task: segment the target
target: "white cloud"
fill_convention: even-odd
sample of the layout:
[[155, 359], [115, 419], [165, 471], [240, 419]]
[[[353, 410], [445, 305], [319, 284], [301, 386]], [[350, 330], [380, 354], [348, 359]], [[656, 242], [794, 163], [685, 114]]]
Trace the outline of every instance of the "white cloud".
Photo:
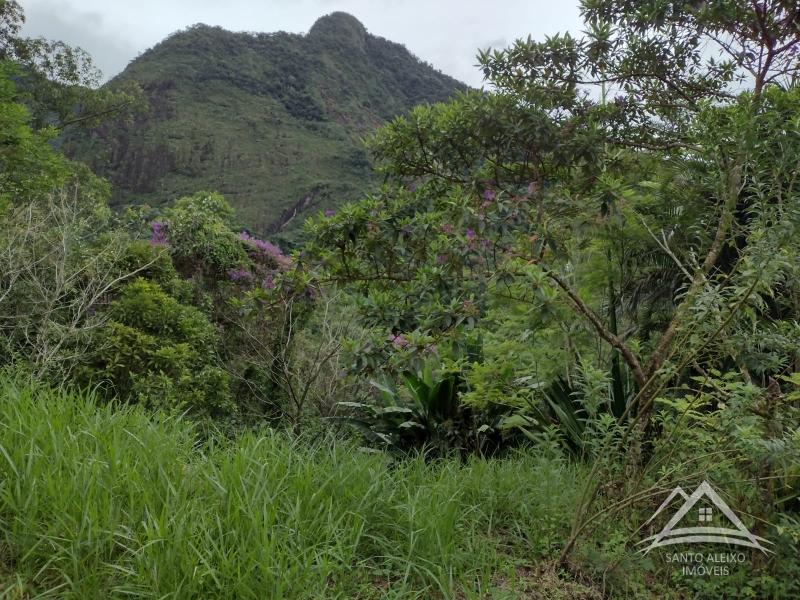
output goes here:
[[477, 87], [481, 84], [481, 74], [475, 67], [477, 49], [490, 46], [497, 47], [529, 34], [538, 39], [565, 30], [577, 32], [581, 26], [577, 2], [566, 4], [543, 0], [497, 0], [489, 4], [483, 0], [266, 0], [256, 2], [249, 0], [138, 0], [134, 2], [110, 2], [106, 0], [22, 0], [28, 19], [25, 30], [27, 35], [41, 35], [81, 46], [89, 52], [107, 77], [116, 75], [138, 54], [157, 43], [172, 32], [198, 22], [221, 26], [229, 30], [306, 32], [321, 15], [337, 10], [348, 12], [360, 20], [370, 32], [405, 45], [412, 53], [446, 73]]

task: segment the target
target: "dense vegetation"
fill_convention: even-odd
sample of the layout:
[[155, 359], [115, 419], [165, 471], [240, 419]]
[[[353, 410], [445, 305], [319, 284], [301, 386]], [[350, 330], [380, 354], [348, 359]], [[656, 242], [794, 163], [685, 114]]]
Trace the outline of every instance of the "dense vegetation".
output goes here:
[[232, 203], [242, 224], [261, 233], [273, 233], [285, 227], [297, 231], [312, 209], [334, 207], [345, 199], [355, 200], [371, 181], [370, 162], [361, 142], [362, 136], [418, 103], [441, 101], [466, 87], [415, 58], [404, 47], [367, 33], [362, 24], [346, 13], [333, 13], [318, 20], [306, 35], [284, 33], [232, 33], [216, 27], [197, 25], [176, 33], [132, 61], [125, 70], [105, 87], [112, 90], [135, 82], [145, 91], [145, 107], [132, 119], [117, 119], [67, 137], [66, 153], [85, 162], [113, 183], [112, 202], [116, 205], [138, 203], [162, 206], [167, 200], [202, 189], [216, 189]]
[[[155, 204], [110, 211], [111, 185], [54, 149], [57, 135], [118, 115], [136, 136], [148, 129], [134, 115], [143, 98], [135, 86], [93, 90], [89, 57], [62, 45], [20, 37], [21, 9], [16, 2], [0, 2], [0, 125], [0, 591], [10, 597], [107, 597], [694, 598], [790, 598], [800, 596], [800, 189], [800, 7], [788, 0], [705, 2], [583, 0], [586, 37], [556, 36], [478, 55], [492, 93], [465, 92], [444, 103], [421, 105], [383, 127], [368, 141], [384, 184], [361, 199], [307, 220], [303, 244], [290, 253], [241, 225], [242, 217], [219, 191], [199, 191], [210, 182], [187, 173], [185, 194], [154, 190]], [[639, 542], [665, 525], [649, 518], [676, 486], [691, 490], [708, 481], [752, 533], [769, 541], [769, 552], [750, 550], [722, 576], [686, 576], [662, 548], [643, 555]], [[321, 20], [305, 38], [241, 36], [199, 27], [166, 41], [188, 59], [220, 49], [217, 41], [202, 50], [204, 36], [228, 37], [227, 47], [294, 38], [327, 47], [379, 44], [386, 70], [397, 61], [352, 18], [339, 15]], [[308, 123], [319, 117], [307, 88], [277, 84], [305, 73], [299, 69], [256, 82], [240, 71], [242, 86], [274, 85]], [[380, 78], [364, 82], [364, 98], [381, 103]], [[742, 549], [703, 543], [675, 548], [707, 553]], [[195, 84], [205, 71], [181, 68]], [[388, 104], [374, 113], [384, 119], [396, 109]]]

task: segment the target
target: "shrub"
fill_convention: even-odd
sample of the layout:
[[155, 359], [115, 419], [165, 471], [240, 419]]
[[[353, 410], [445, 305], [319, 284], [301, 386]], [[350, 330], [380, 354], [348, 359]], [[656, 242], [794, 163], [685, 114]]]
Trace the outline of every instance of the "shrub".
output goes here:
[[230, 271], [241, 267], [247, 263], [247, 255], [242, 243], [231, 228], [233, 210], [220, 194], [207, 192], [199, 192], [192, 196], [181, 198], [175, 201], [174, 206], [164, 212], [165, 220], [158, 234], [169, 246], [177, 269], [185, 276], [199, 276], [213, 280], [225, 279]]
[[154, 282], [138, 279], [125, 287], [108, 309], [110, 320], [98, 335], [94, 364], [82, 374], [85, 380], [102, 380], [110, 383], [114, 393], [127, 402], [142, 402], [148, 406], [190, 411], [201, 416], [224, 416], [235, 410], [229, 389], [228, 375], [217, 366], [215, 354], [218, 343], [217, 331], [199, 309], [179, 303]]

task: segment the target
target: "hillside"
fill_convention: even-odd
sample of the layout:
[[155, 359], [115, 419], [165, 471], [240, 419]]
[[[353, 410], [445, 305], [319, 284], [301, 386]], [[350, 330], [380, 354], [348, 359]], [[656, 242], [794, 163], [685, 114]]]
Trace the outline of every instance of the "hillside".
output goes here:
[[302, 221], [301, 213], [355, 198], [370, 184], [370, 164], [361, 142], [363, 135], [418, 103], [442, 101], [466, 86], [419, 61], [403, 46], [370, 34], [356, 18], [342, 12], [321, 17], [305, 35], [285, 33], [233, 33], [214, 26], [196, 25], [174, 34], [139, 57], [108, 85], [132, 79], [142, 85], [150, 107], [133, 122], [113, 122], [65, 141], [64, 149], [70, 156], [84, 161], [114, 184], [113, 204], [147, 203], [155, 206], [200, 189], [218, 190], [234, 205], [243, 224], [264, 234], [290, 228]]

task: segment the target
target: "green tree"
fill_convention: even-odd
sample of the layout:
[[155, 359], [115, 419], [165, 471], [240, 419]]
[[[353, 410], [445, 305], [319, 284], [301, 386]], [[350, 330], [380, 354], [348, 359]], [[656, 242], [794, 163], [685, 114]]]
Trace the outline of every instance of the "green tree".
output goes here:
[[[366, 305], [375, 321], [402, 330], [447, 330], [461, 324], [471, 325], [487, 310], [487, 292], [550, 304], [553, 289], [627, 368], [640, 392], [631, 409], [648, 432], [653, 397], [682, 359], [705, 345], [696, 337], [694, 346], [683, 344], [707, 291], [722, 297], [739, 289], [749, 261], [783, 250], [763, 243], [763, 228], [789, 205], [786, 198], [794, 193], [790, 165], [781, 172], [767, 172], [757, 160], [761, 143], [793, 145], [793, 116], [775, 113], [775, 105], [793, 101], [797, 91], [781, 92], [781, 86], [791, 85], [798, 73], [796, 7], [786, 2], [707, 4], [660, 2], [648, 3], [583, 2], [589, 32], [584, 40], [560, 35], [542, 42], [520, 41], [510, 49], [480, 54], [484, 71], [498, 93], [465, 95], [450, 104], [421, 107], [383, 129], [372, 144], [388, 178], [402, 184], [314, 225], [321, 260], [333, 278], [361, 282], [370, 292]], [[654, 271], [631, 265], [631, 257], [656, 252], [681, 273], [667, 292], [676, 305], [661, 330], [640, 335], [637, 322], [618, 322], [619, 309], [635, 301], [627, 293]], [[613, 86], [615, 100], [594, 100], [584, 85]], [[749, 72], [754, 78], [750, 92], [735, 94], [736, 84]], [[769, 187], [777, 200], [771, 204], [753, 186]], [[703, 48], [716, 43], [725, 58], [709, 57]], [[787, 243], [787, 237], [775, 236], [774, 244]], [[613, 316], [603, 309], [613, 304]]]
[[[655, 401], [698, 375], [730, 371], [767, 397], [775, 394], [780, 374], [797, 368], [798, 349], [795, 343], [797, 234], [800, 218], [796, 177], [800, 122], [798, 6], [793, 2], [620, 2], [585, 0], [581, 5], [587, 28], [586, 37], [556, 36], [541, 42], [521, 40], [509, 49], [481, 53], [479, 58], [494, 93], [466, 95], [449, 104], [419, 108], [381, 130], [372, 144], [389, 184], [381, 194], [312, 224], [317, 255], [327, 277], [350, 282], [367, 295], [362, 307], [370, 323], [395, 330], [458, 338], [465, 328], [496, 326], [487, 316], [523, 303], [545, 318], [534, 329], [545, 349], [563, 339], [548, 333], [565, 308], [591, 343], [568, 337], [575, 362], [588, 356], [612, 373], [613, 393], [586, 402], [609, 402], [625, 428], [608, 439], [643, 473], [649, 463], [642, 442], [659, 435], [653, 419]], [[508, 374], [488, 365], [474, 370], [472, 398], [479, 392], [498, 395], [487, 380], [502, 382], [501, 393], [518, 396], [536, 374]], [[606, 461], [596, 461], [562, 558], [567, 559], [589, 522]], [[561, 426], [578, 422], [562, 402]], [[621, 381], [631, 377], [636, 393], [626, 396]]]
[[21, 203], [42, 197], [53, 190], [66, 184], [76, 167], [52, 148], [50, 143], [56, 132], [51, 128], [35, 130], [31, 127], [31, 118], [29, 109], [21, 101], [20, 95], [12, 80], [12, 75], [19, 71], [17, 67], [9, 63], [0, 61], [0, 208], [13, 202]]
[[62, 41], [22, 37], [21, 32], [25, 19], [24, 10], [16, 0], [0, 0], [0, 63], [14, 64], [19, 68], [14, 74], [19, 90], [31, 112], [33, 129], [38, 130], [51, 126], [57, 131], [73, 125], [89, 126], [96, 125], [110, 115], [139, 110], [142, 105], [141, 89], [131, 83], [97, 89], [101, 74], [94, 66], [90, 56], [81, 48], [69, 46]]

